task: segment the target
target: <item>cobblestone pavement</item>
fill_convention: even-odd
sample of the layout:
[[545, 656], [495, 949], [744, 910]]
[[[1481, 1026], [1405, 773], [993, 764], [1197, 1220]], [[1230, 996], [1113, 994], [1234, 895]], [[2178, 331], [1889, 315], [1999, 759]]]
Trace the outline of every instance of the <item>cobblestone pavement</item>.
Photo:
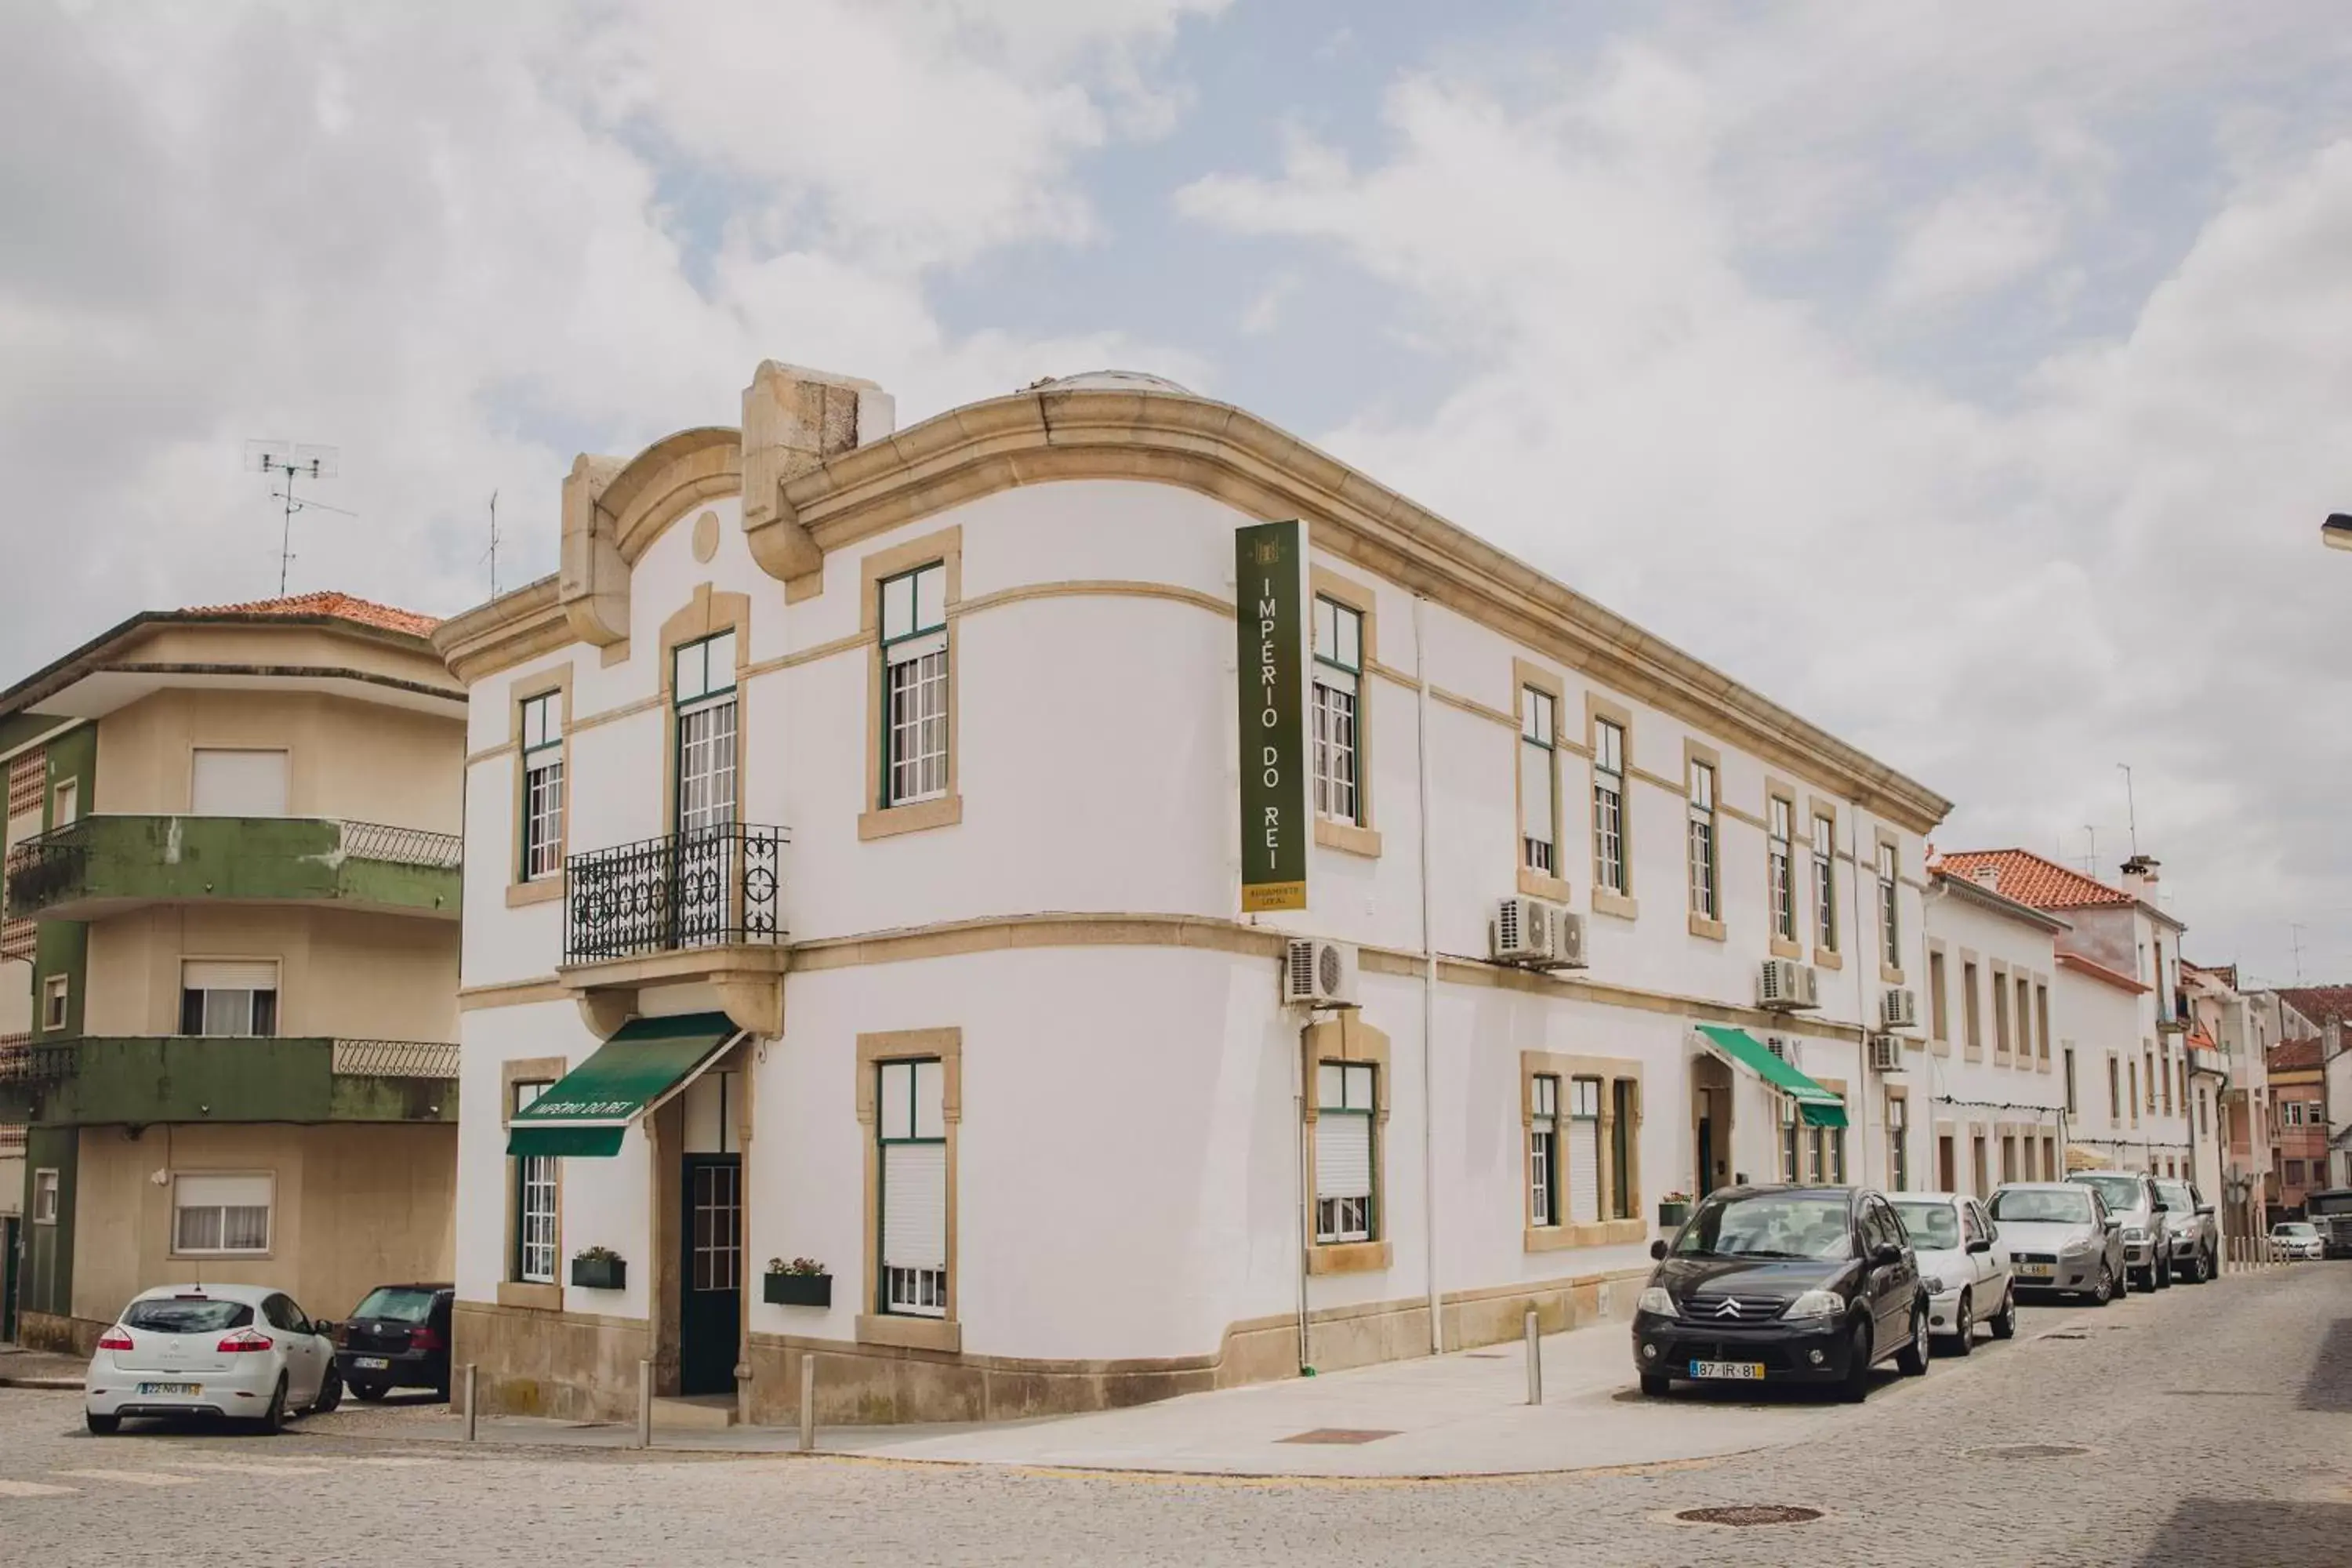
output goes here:
[[[1883, 1381], [1873, 1399], [1800, 1444], [1731, 1458], [1627, 1471], [1465, 1481], [1281, 1481], [1099, 1475], [825, 1458], [712, 1458], [425, 1443], [403, 1438], [399, 1411], [340, 1413], [276, 1439], [152, 1430], [102, 1440], [82, 1435], [76, 1394], [0, 1389], [0, 1559], [14, 1563], [488, 1563], [553, 1556], [594, 1563], [1182, 1563], [1873, 1564], [2127, 1564], [2137, 1568], [2290, 1568], [2352, 1563], [2352, 1266], [2315, 1264], [2085, 1310], [2029, 1310], [2018, 1339], [1937, 1363], [1925, 1381]], [[1739, 1528], [1676, 1522], [1681, 1510], [1771, 1504], [1823, 1510], [1813, 1521]], [[1678, 1405], [1696, 1423], [1719, 1401], [1688, 1397]]]

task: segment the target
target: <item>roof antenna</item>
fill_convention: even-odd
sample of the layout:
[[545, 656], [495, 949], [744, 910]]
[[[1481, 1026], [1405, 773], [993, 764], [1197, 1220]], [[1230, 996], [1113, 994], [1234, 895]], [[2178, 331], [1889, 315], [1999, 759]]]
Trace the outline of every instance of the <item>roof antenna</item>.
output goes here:
[[2119, 763], [2116, 764], [2125, 775], [2126, 787], [2127, 809], [2132, 856], [2136, 859], [2139, 855], [2137, 838], [2136, 806], [2134, 803], [2132, 769], [2130, 764]]
[[488, 498], [489, 543], [486, 557], [488, 564], [490, 598], [495, 599], [499, 596], [498, 577], [498, 549], [500, 542], [496, 515], [498, 492], [495, 489]]
[[298, 511], [316, 507], [350, 517], [357, 514], [312, 500], [298, 500], [295, 492], [298, 477], [308, 477], [316, 481], [339, 477], [339, 449], [330, 446], [299, 445], [280, 440], [248, 440], [246, 445], [246, 467], [249, 471], [283, 476], [284, 488], [269, 493], [283, 502], [278, 597], [286, 597], [291, 560], [290, 519]]
[[2095, 854], [2095, 829], [2093, 825], [2085, 824], [2084, 828], [2086, 835], [2086, 873], [2095, 879], [2097, 876], [2097, 865]]

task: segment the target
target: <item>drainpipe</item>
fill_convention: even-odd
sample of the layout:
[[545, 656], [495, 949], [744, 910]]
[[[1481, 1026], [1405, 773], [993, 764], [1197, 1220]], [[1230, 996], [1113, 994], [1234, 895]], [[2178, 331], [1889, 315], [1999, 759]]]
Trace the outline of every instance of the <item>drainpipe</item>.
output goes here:
[[1437, 968], [1433, 932], [1430, 888], [1430, 845], [1431, 773], [1428, 729], [1430, 689], [1423, 635], [1423, 599], [1416, 595], [1412, 605], [1417, 704], [1419, 900], [1423, 966], [1423, 1131], [1424, 1181], [1427, 1307], [1432, 1355], [1443, 1355], [1444, 1348], [1438, 1255], [1438, 1202], [1434, 1145], [1434, 1012]]
[[[1868, 1002], [1869, 984], [1864, 971], [1878, 958], [1884, 932], [1874, 932], [1868, 964], [1859, 951], [1853, 952], [1858, 1015], [1863, 1037], [1859, 1047], [1857, 1080], [1863, 1088], [1859, 1108], [1862, 1124], [1859, 1173], [1863, 1185], [1870, 1185], [1868, 1167], [1868, 1103], [1874, 1079], [1871, 1069], [1869, 1038], [1874, 1032]], [[1849, 800], [1849, 816], [1853, 845], [1850, 858], [1852, 894], [1848, 931], [1858, 935], [1864, 904], [1860, 895], [1861, 808], [1858, 800]], [[1874, 900], [1871, 905], [1875, 921]], [[1899, 911], [1899, 882], [1896, 903]]]
[[1309, 1129], [1305, 1118], [1307, 1039], [1304, 1028], [1292, 1054], [1298, 1204], [1297, 1289], [1298, 1370], [1302, 1375], [1311, 1375], [1313, 1370], [1309, 1352], [1308, 1283], [1312, 1226], [1312, 1191], [1310, 1178]]

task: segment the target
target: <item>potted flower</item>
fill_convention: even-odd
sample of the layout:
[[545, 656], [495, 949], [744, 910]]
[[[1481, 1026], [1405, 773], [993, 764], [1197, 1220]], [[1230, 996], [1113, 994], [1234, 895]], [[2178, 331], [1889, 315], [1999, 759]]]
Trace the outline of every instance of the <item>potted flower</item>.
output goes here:
[[804, 1257], [793, 1258], [788, 1263], [780, 1258], [771, 1258], [763, 1281], [763, 1300], [772, 1304], [830, 1308], [833, 1278], [821, 1262]]
[[1680, 1227], [1688, 1218], [1690, 1204], [1690, 1194], [1680, 1191], [1667, 1193], [1658, 1205], [1657, 1218], [1660, 1227], [1671, 1230]]
[[616, 1290], [625, 1289], [626, 1266], [625, 1259], [611, 1248], [594, 1245], [574, 1255], [571, 1266], [571, 1282], [575, 1288]]

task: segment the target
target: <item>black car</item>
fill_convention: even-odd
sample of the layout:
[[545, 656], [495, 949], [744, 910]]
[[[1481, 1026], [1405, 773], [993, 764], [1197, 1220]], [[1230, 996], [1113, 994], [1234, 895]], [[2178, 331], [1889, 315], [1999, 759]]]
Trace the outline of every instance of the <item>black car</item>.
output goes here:
[[1705, 1199], [1671, 1242], [1654, 1241], [1651, 1252], [1659, 1261], [1638, 1301], [1633, 1326], [1633, 1356], [1644, 1394], [1664, 1395], [1674, 1380], [1833, 1384], [1851, 1400], [1864, 1398], [1873, 1365], [1892, 1354], [1907, 1375], [1922, 1375], [1928, 1369], [1928, 1305], [1914, 1252], [1898, 1217], [1881, 1194], [1864, 1188], [1770, 1186], [1720, 1189]]
[[446, 1401], [450, 1390], [450, 1331], [454, 1287], [448, 1284], [415, 1283], [380, 1286], [371, 1291], [335, 1330], [336, 1361], [345, 1386], [362, 1401], [380, 1400], [394, 1387], [427, 1387]]

